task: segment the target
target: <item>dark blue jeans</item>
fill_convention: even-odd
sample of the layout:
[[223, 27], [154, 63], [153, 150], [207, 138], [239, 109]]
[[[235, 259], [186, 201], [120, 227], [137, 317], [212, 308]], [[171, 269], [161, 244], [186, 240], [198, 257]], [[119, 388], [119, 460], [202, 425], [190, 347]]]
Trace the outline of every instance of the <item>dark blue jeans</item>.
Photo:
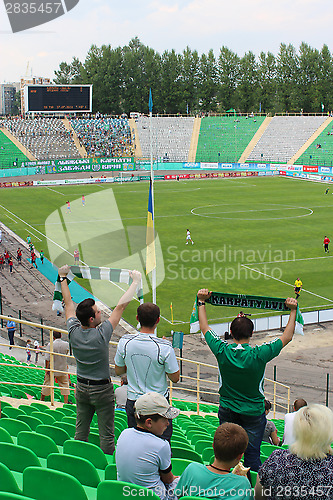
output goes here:
[[220, 406], [219, 408], [218, 415], [220, 423], [229, 422], [237, 424], [244, 428], [248, 435], [249, 439], [249, 443], [244, 455], [244, 466], [252, 468], [250, 469], [257, 472], [261, 464], [260, 457], [260, 447], [262, 440], [267, 420], [265, 413], [257, 416], [242, 414], [237, 413], [229, 409]]

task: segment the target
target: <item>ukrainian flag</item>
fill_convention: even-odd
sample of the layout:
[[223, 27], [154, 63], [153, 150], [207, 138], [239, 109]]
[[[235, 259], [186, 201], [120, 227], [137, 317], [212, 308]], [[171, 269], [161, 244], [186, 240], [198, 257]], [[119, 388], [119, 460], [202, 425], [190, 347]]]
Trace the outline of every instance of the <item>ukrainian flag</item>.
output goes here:
[[146, 237], [146, 274], [149, 274], [152, 270], [156, 268], [155, 240], [154, 233], [154, 222], [153, 207], [152, 184], [152, 179], [150, 179], [149, 197], [148, 204], [147, 228]]

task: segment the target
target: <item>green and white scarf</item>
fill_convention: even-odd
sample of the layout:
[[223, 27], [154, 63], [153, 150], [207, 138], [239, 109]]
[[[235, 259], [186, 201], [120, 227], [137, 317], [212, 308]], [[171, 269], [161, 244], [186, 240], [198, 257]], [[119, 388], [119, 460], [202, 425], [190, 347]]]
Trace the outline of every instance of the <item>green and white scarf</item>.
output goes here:
[[[216, 292], [212, 292], [210, 298], [205, 302], [215, 306], [223, 306], [243, 308], [264, 309], [274, 311], [290, 311], [285, 305], [286, 299], [252, 295], [234, 294]], [[195, 333], [200, 330], [197, 303], [197, 299], [196, 297], [194, 304], [190, 320], [190, 333]], [[298, 305], [296, 316], [295, 333], [303, 335], [303, 329], [304, 321]]]
[[[129, 275], [130, 271], [126, 269], [116, 269], [100, 267], [90, 267], [74, 265], [70, 267], [70, 271], [67, 276], [67, 281], [69, 285], [75, 277], [87, 279], [92, 279], [105, 280], [113, 282], [131, 284], [133, 280]], [[62, 302], [63, 298], [61, 288], [60, 277], [58, 276], [55, 285], [53, 300], [52, 310], [63, 312]], [[136, 292], [140, 304], [144, 302], [143, 297], [143, 290], [142, 281], [141, 279]]]

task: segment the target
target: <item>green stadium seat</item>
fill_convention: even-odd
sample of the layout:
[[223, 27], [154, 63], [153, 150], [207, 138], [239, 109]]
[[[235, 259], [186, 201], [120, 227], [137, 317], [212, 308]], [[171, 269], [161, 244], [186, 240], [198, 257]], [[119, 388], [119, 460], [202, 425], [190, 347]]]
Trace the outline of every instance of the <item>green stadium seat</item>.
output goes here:
[[81, 457], [78, 457], [71, 455], [55, 453], [56, 454], [50, 454], [47, 458], [47, 467], [53, 469], [70, 474], [74, 477], [83, 485], [92, 487], [96, 488], [100, 482], [100, 478], [96, 469], [91, 462]]
[[36, 427], [41, 424], [44, 423], [38, 418], [36, 418], [30, 415], [23, 414], [25, 415], [19, 415], [17, 418], [17, 420], [22, 421], [28, 424], [32, 430], [36, 430]]
[[41, 424], [40, 424], [35, 429], [37, 433], [45, 435], [49, 437], [59, 446], [63, 446], [64, 442], [70, 438], [69, 434], [64, 430], [51, 425]]
[[12, 493], [21, 494], [21, 491], [17, 484], [17, 483], [12, 473], [8, 467], [4, 464], [0, 462], [0, 491], [2, 491]]
[[147, 497], [152, 500], [161, 500], [153, 491], [148, 489], [144, 487], [122, 481], [116, 481], [108, 480], [100, 483], [97, 488], [97, 500], [108, 500], [112, 499], [123, 500], [134, 497], [141, 498]]
[[30, 432], [31, 428], [27, 423], [15, 419], [7, 418], [5, 419], [1, 418], [0, 421], [0, 427], [1, 427], [7, 430], [12, 437], [14, 436], [16, 437], [19, 432], [25, 430]]
[[1, 427], [0, 428], [0, 442], [14, 443], [12, 438], [9, 432], [5, 429]]
[[107, 455], [97, 446], [93, 444], [82, 441], [76, 440], [68, 440], [64, 442], [63, 449], [63, 453], [81, 457], [87, 459], [98, 469], [106, 470], [105, 469], [109, 462], [114, 464], [113, 455]]
[[114, 464], [109, 464], [105, 469], [105, 480], [117, 480], [117, 470], [115, 462]]
[[23, 494], [35, 500], [57, 500], [62, 499], [87, 500], [87, 496], [83, 487], [76, 478], [66, 473], [57, 471], [52, 469], [44, 469], [36, 467], [28, 467], [23, 474]]
[[186, 459], [176, 458], [172, 457], [171, 459], [172, 469], [172, 473], [177, 476], [179, 476], [183, 473], [187, 466], [191, 464], [193, 462], [190, 460]]
[[17, 444], [28, 448], [34, 452], [37, 456], [37, 457], [46, 459], [50, 453], [58, 453], [58, 449], [54, 441], [50, 437], [31, 431], [21, 431], [17, 436]]
[[22, 446], [8, 443], [0, 443], [0, 462], [7, 466], [10, 470], [22, 473], [26, 468], [30, 466], [34, 466], [41, 467], [41, 464], [37, 456], [34, 452], [29, 449]]
[[175, 458], [183, 458], [189, 460], [195, 461], [196, 462], [203, 463], [203, 461], [201, 457], [198, 453], [193, 450], [191, 450], [184, 448], [176, 448], [176, 447], [172, 449], [172, 457]]

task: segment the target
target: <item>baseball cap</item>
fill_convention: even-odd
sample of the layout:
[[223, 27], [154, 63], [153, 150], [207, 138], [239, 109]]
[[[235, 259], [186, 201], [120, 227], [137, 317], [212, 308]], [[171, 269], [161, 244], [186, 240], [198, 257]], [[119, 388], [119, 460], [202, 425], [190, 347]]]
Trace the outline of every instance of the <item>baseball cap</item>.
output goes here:
[[154, 392], [150, 392], [141, 396], [136, 400], [135, 405], [136, 416], [143, 415], [141, 416], [157, 414], [168, 419], [172, 419], [178, 416], [180, 412], [180, 410], [171, 406], [165, 397], [158, 393]]

